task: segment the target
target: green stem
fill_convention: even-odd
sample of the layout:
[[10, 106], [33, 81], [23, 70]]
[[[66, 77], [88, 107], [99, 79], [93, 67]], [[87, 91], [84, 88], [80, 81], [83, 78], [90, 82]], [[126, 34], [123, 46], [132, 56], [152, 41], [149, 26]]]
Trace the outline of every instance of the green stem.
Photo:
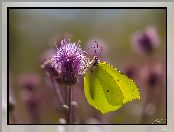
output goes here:
[[69, 109], [68, 108], [67, 122], [69, 124], [71, 124], [72, 118], [72, 109], [71, 105], [72, 95], [72, 90], [70, 86], [69, 85], [67, 86], [68, 90], [67, 88], [68, 96], [67, 94], [68, 98], [68, 107]]
[[12, 121], [15, 125], [17, 122], [17, 120], [16, 115], [14, 111], [12, 111], [11, 114]]

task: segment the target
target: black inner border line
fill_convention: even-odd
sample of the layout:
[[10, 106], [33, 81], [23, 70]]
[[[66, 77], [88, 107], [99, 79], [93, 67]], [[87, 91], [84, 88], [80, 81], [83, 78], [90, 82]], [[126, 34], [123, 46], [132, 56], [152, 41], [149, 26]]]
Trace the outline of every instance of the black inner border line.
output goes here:
[[[167, 125], [167, 7], [7, 7], [7, 125]], [[23, 123], [15, 124], [10, 124], [9, 121], [9, 10], [11, 9], [165, 9], [166, 17], [166, 79], [165, 77], [166, 81], [166, 123], [164, 124], [21, 124]]]

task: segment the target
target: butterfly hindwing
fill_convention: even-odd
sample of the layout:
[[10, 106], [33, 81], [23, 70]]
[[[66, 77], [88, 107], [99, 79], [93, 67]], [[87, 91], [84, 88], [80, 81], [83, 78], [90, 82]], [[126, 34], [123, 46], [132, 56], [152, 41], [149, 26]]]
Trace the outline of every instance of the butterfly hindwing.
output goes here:
[[97, 109], [104, 113], [111, 111], [114, 111], [121, 107], [121, 106], [123, 103], [123, 94], [116, 81], [106, 70], [101, 68], [101, 67], [97, 65], [90, 69], [88, 70], [85, 76], [84, 81], [84, 85], [85, 95], [89, 103]]

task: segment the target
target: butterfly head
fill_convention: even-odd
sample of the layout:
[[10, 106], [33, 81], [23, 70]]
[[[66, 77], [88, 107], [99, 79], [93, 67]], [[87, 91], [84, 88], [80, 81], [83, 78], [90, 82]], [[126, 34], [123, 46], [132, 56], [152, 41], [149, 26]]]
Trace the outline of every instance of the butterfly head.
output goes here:
[[99, 58], [96, 56], [94, 56], [93, 61], [94, 61], [93, 65], [95, 66], [96, 65], [100, 62]]

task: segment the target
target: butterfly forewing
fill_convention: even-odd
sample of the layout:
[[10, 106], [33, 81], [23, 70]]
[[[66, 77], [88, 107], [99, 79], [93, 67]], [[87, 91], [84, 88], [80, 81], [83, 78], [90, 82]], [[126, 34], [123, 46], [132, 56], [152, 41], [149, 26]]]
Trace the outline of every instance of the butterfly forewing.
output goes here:
[[121, 73], [115, 68], [111, 65], [107, 63], [103, 62], [105, 63], [102, 63], [98, 64], [98, 66], [107, 71], [110, 75], [114, 77], [114, 80], [116, 80], [118, 85], [120, 88], [123, 94], [124, 98], [123, 103], [125, 103], [129, 101], [131, 101], [135, 99], [140, 99], [140, 95], [139, 90], [137, 86], [134, 82], [134, 81], [130, 79], [125, 75]]

